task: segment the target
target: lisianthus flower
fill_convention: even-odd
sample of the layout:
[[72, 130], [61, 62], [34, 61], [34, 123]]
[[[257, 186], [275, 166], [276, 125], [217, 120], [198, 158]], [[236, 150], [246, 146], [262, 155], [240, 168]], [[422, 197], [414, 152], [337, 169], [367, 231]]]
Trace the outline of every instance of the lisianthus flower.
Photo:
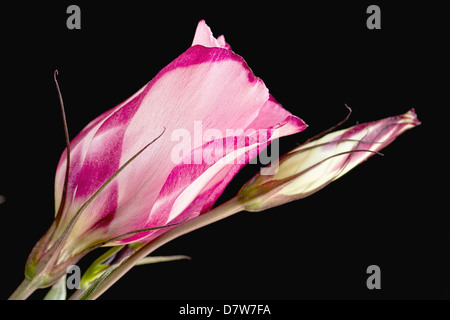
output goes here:
[[[37, 271], [49, 274], [46, 286], [65, 270], [64, 266], [82, 257], [89, 249], [99, 244], [115, 245], [150, 241], [167, 229], [151, 230], [136, 233], [132, 231], [171, 225], [196, 217], [209, 210], [236, 173], [275, 138], [296, 133], [307, 127], [304, 122], [284, 109], [270, 94], [263, 81], [255, 76], [242, 57], [233, 52], [222, 36], [216, 39], [204, 21], [200, 21], [191, 47], [158, 73], [156, 77], [129, 98], [90, 122], [70, 143], [70, 168], [66, 171], [67, 149], [63, 152], [56, 170], [55, 185], [55, 200], [57, 215], [54, 223], [32, 252], [28, 261], [27, 276], [31, 278]], [[54, 260], [51, 270], [36, 269], [42, 260], [49, 260], [51, 255]]]

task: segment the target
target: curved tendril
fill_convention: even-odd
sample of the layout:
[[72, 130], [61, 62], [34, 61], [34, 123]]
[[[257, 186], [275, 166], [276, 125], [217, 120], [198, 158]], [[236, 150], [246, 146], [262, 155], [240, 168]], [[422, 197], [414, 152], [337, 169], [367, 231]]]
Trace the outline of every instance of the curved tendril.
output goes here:
[[68, 130], [64, 105], [62, 96], [58, 82], [56, 76], [60, 74], [57, 69], [54, 72], [54, 80], [58, 93], [60, 104], [63, 123], [65, 137], [66, 149], [66, 169], [61, 199], [57, 213], [56, 218], [60, 217], [64, 208], [66, 199], [69, 173], [70, 161], [70, 140]]
[[354, 142], [358, 143], [357, 146], [361, 143], [370, 144], [381, 144], [384, 142], [374, 141], [370, 141], [362, 139], [335, 139], [337, 140], [333, 140], [307, 147], [298, 149], [299, 147], [295, 148], [299, 150], [297, 150], [293, 152], [292, 151], [287, 153], [287, 155], [289, 155], [301, 153], [319, 147], [336, 144], [344, 142]]
[[115, 177], [137, 157], [146, 149], [163, 135], [166, 129], [165, 126], [162, 132], [162, 133], [150, 142], [123, 164], [117, 171], [112, 174], [110, 178], [103, 183], [101, 187], [83, 204], [75, 214], [71, 221], [70, 221], [68, 226], [65, 230], [71, 229], [71, 228], [78, 218], [79, 216], [86, 208], [100, 193]]
[[320, 138], [337, 128], [344, 124], [349, 118], [352, 112], [352, 110], [346, 103], [345, 106], [348, 110], [348, 113], [346, 117], [341, 121], [335, 125], [316, 135], [308, 139], [303, 143], [301, 144], [305, 144], [314, 140], [316, 140]]
[[123, 234], [119, 236], [114, 237], [96, 244], [84, 250], [81, 254], [86, 254], [94, 250], [107, 244], [124, 238], [131, 235], [139, 233], [144, 232], [161, 229], [170, 228], [185, 223], [194, 214], [199, 212], [194, 212], [196, 213], [192, 213], [187, 217], [179, 222], [174, 223], [161, 226], [152, 227], [134, 230]]
[[[368, 149], [361, 149], [357, 150], [351, 150], [338, 153], [337, 153], [326, 158], [318, 162], [306, 169], [292, 176], [293, 177], [289, 177], [286, 179], [292, 180], [303, 174], [304, 174], [318, 166], [331, 159], [335, 157], [341, 156], [347, 154], [351, 154], [359, 152], [366, 152], [375, 154], [383, 156], [383, 154], [377, 151], [372, 150]], [[344, 166], [348, 165], [346, 163]]]

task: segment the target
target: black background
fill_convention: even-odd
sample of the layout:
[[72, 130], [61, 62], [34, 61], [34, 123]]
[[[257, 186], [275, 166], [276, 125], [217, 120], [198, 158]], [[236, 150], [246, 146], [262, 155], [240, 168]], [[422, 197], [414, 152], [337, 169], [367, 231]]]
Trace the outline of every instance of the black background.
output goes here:
[[[53, 72], [59, 70], [59, 80], [65, 103], [70, 133], [73, 137], [96, 116], [129, 97], [190, 46], [198, 21], [204, 18], [217, 37], [223, 33], [235, 52], [244, 57], [256, 76], [262, 78], [272, 94], [287, 109], [307, 122], [310, 127], [301, 133], [281, 140], [281, 151], [288, 151], [301, 142], [342, 120], [346, 114], [345, 103], [354, 110], [347, 126], [403, 113], [414, 106], [422, 125], [406, 133], [383, 151], [384, 157], [376, 156], [318, 193], [308, 198], [259, 213], [242, 213], [177, 239], [156, 251], [157, 255], [186, 254], [193, 260], [136, 267], [104, 294], [102, 299], [450, 299], [449, 251], [450, 237], [447, 203], [447, 146], [448, 72], [445, 47], [449, 35], [442, 8], [429, 2], [392, 5], [384, 2], [327, 3], [305, 4], [290, 1], [191, 4], [143, 2], [76, 3], [81, 7], [81, 30], [68, 30], [66, 9], [71, 3], [63, 1], [51, 5], [23, 3], [3, 6], [1, 22], [2, 80], [0, 116], [0, 193], [7, 199], [0, 207], [2, 241], [0, 298], [6, 299], [22, 281], [25, 261], [34, 244], [50, 225], [53, 218], [53, 182], [56, 166], [65, 145]], [[237, 175], [217, 203], [230, 199], [258, 168], [249, 165]], [[368, 30], [366, 9], [372, 3], [381, 7], [381, 30]], [[373, 263], [381, 268], [381, 290], [368, 290], [366, 268]], [[96, 255], [79, 263], [85, 269]], [[39, 291], [30, 298], [41, 299], [45, 291]]]

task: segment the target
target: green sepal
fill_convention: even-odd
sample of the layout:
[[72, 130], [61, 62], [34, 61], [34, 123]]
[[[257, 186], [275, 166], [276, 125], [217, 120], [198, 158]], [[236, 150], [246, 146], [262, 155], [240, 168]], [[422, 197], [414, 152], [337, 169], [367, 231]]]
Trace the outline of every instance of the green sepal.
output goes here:
[[192, 259], [188, 256], [184, 255], [175, 255], [171, 256], [149, 256], [142, 259], [135, 265], [137, 266], [138, 265], [155, 264], [153, 263], [167, 262], [181, 260], [187, 259], [185, 260], [190, 260]]
[[[111, 272], [119, 266], [120, 266], [122, 262], [126, 261], [128, 257], [137, 251], [143, 244], [130, 244], [128, 245], [118, 246], [110, 249], [97, 259], [95, 260], [82, 277], [80, 287], [80, 295], [75, 299], [80, 300], [88, 300], [97, 287], [101, 284], [104, 279], [108, 277]], [[191, 257], [184, 255], [174, 255], [172, 256], [160, 256], [146, 257], [140, 260], [136, 265], [142, 265], [173, 261], [186, 259], [190, 261]], [[120, 255], [121, 251], [127, 253], [122, 257], [118, 260], [114, 260]]]
[[81, 289], [85, 289], [89, 287], [95, 280], [101, 276], [110, 265], [107, 260], [113, 259], [118, 252], [125, 246], [123, 245], [121, 246], [117, 246], [113, 247], [109, 250], [103, 254], [93, 262], [85, 272], [82, 277], [80, 281], [80, 285]]
[[53, 285], [44, 298], [44, 300], [66, 300], [67, 295], [66, 284], [66, 275], [64, 275]]

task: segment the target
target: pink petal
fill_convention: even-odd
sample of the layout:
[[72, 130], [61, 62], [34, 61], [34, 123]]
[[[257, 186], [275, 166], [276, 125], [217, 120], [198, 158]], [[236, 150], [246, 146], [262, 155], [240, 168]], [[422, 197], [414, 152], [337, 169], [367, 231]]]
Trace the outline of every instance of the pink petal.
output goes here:
[[[404, 114], [357, 125], [343, 132], [344, 133], [335, 139], [355, 139], [362, 134], [365, 135], [353, 150], [365, 150], [380, 151], [396, 139], [401, 134], [405, 131], [421, 124], [413, 108]], [[374, 153], [355, 152], [350, 154], [338, 164], [335, 170], [339, 170], [345, 164], [346, 167], [340, 175], [344, 174], [352, 168], [370, 157], [374, 155]]]
[[269, 98], [261, 108], [256, 119], [251, 123], [249, 127], [256, 128], [265, 128], [267, 125], [267, 123], [275, 123], [279, 125], [279, 135], [280, 137], [289, 135], [294, 134], [307, 128], [307, 126], [304, 121], [297, 117], [293, 115], [279, 104], [272, 95], [269, 95]]
[[231, 49], [231, 47], [227, 44], [223, 35], [220, 36], [216, 39], [213, 35], [211, 30], [204, 20], [201, 20], [198, 24], [192, 44], [192, 46], [201, 45], [207, 47], [215, 47], [227, 49]]

